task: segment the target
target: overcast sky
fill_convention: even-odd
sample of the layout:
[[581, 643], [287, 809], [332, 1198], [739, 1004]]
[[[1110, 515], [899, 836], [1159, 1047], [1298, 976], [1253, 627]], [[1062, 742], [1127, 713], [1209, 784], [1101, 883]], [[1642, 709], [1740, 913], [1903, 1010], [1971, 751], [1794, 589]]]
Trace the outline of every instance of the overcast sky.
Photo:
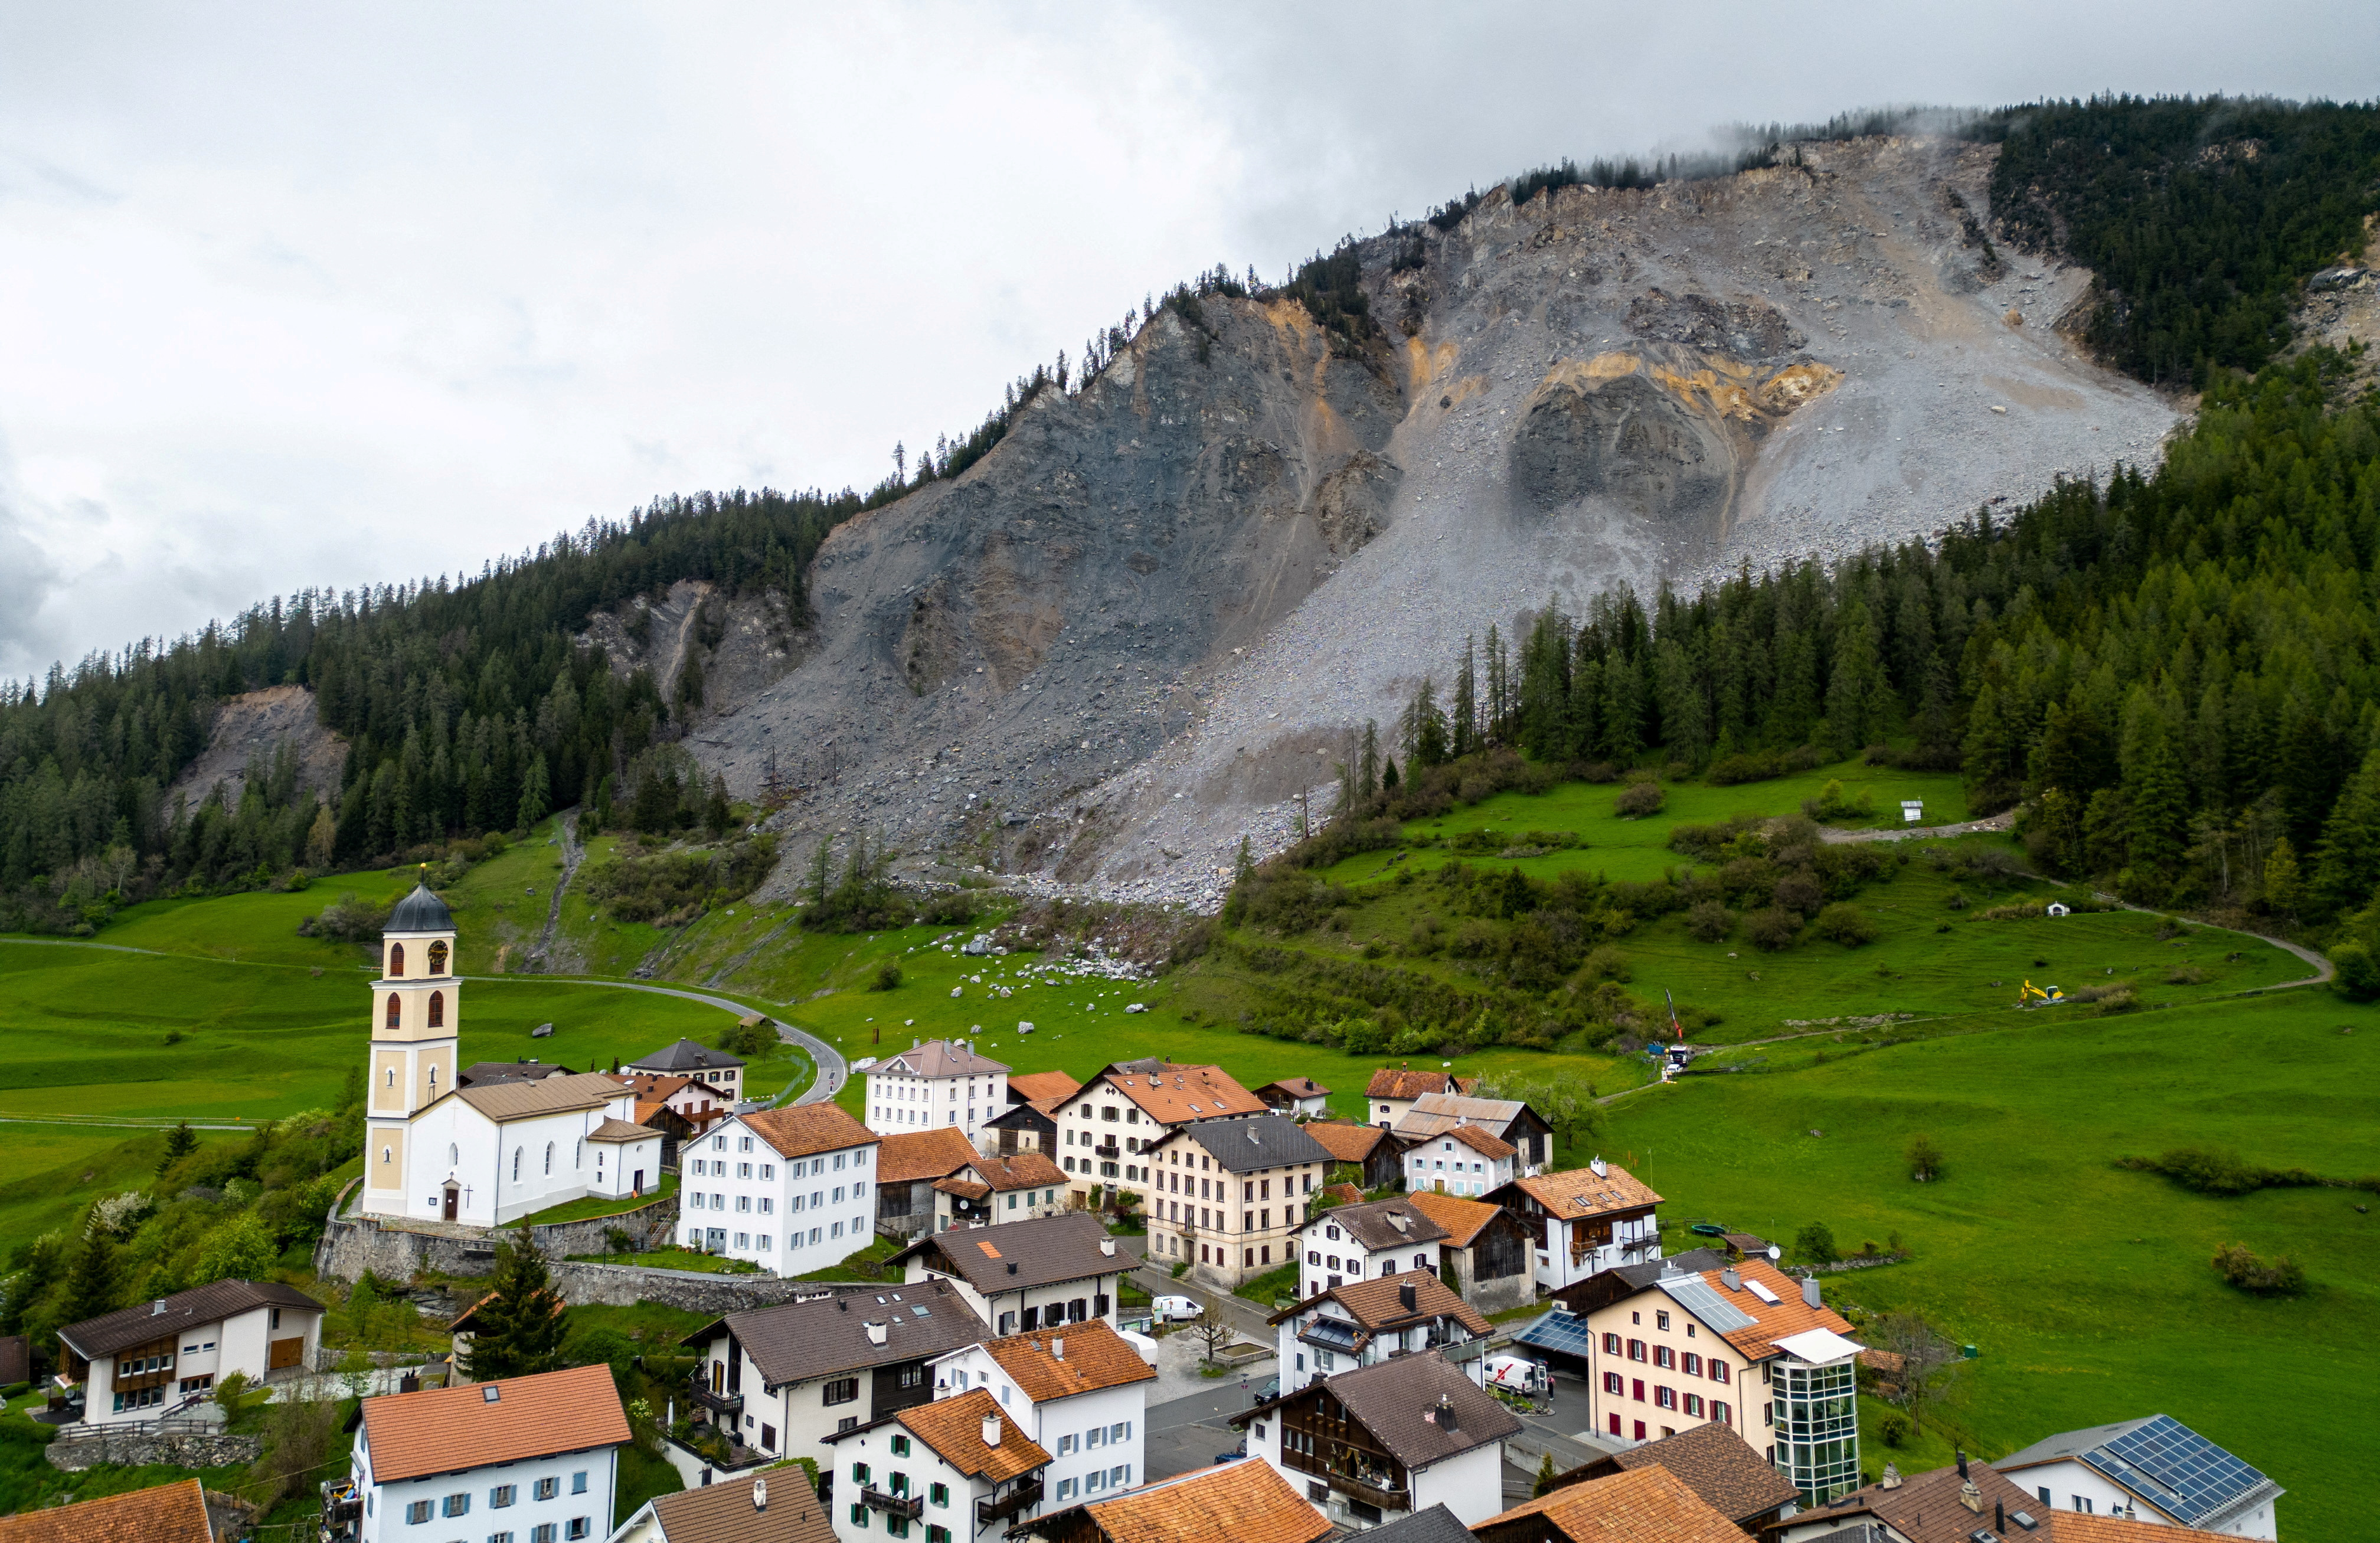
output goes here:
[[1220, 261], [1273, 276], [1317, 248], [1559, 156], [1693, 147], [1714, 124], [1814, 118], [1883, 102], [1986, 104], [2111, 90], [2361, 96], [2380, 78], [2380, 6], [2362, 3], [1872, 5], [121, 5], [0, 0], [0, 671], [19, 675], [144, 635], [179, 635], [271, 593], [456, 571], [658, 494], [709, 487], [871, 484], [893, 446], [971, 428], [1012, 379], [1182, 276]]

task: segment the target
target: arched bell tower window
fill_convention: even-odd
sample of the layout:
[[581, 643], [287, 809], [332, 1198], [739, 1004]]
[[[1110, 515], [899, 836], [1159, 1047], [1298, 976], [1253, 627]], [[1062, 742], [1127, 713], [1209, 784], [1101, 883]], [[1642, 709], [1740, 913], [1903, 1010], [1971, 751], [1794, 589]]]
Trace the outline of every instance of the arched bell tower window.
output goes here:
[[402, 978], [405, 973], [405, 955], [403, 943], [399, 942], [390, 944], [387, 974], [392, 978]]
[[427, 1027], [433, 1028], [443, 1027], [443, 999], [442, 991], [432, 991], [429, 996], [427, 1009]]
[[428, 958], [429, 973], [433, 976], [443, 976], [448, 972], [446, 968], [449, 952], [447, 943], [442, 940], [434, 942], [430, 945]]
[[398, 1029], [401, 1026], [401, 999], [392, 992], [388, 998], [385, 1015], [386, 1027], [391, 1030]]

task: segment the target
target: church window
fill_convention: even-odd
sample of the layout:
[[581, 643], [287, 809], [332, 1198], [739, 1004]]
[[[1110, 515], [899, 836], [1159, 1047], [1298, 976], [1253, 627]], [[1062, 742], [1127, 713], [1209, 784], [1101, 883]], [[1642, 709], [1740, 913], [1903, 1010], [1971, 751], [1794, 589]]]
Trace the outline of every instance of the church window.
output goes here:
[[446, 966], [449, 950], [444, 941], [436, 941], [430, 945], [428, 953], [429, 973], [433, 976], [443, 976], [446, 972]]
[[550, 1142], [546, 1146], [544, 1157], [544, 1172], [549, 1175], [552, 1172], [554, 1148], [553, 1143]]
[[382, 1160], [384, 1165], [391, 1163], [393, 1157], [393, 1148], [383, 1147]]
[[393, 1088], [395, 1075], [395, 1068], [392, 1066], [386, 1069], [386, 1086]]
[[450, 1144], [449, 1162], [451, 1166], [459, 1166], [459, 1147], [455, 1144]]
[[512, 1176], [515, 1181], [518, 1180], [520, 1176], [523, 1148], [516, 1147], [513, 1155], [512, 1171]]
[[427, 1026], [433, 1028], [443, 1027], [443, 997], [442, 991], [432, 991], [430, 995], [428, 1002]]
[[405, 973], [405, 960], [404, 948], [401, 943], [395, 943], [390, 946], [388, 974], [391, 978], [402, 978]]
[[385, 1019], [387, 1027], [392, 1030], [401, 1027], [401, 1001], [395, 993], [391, 993], [387, 1000]]

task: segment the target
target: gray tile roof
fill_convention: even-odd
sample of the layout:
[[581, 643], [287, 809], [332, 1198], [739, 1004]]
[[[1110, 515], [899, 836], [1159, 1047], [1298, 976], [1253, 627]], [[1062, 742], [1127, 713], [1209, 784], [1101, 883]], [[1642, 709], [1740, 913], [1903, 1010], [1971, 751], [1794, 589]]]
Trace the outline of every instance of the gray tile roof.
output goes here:
[[1364, 1543], [1474, 1543], [1473, 1537], [1442, 1501], [1426, 1509], [1363, 1533]]
[[1135, 1261], [1114, 1242], [1096, 1217], [1087, 1212], [1067, 1213], [982, 1228], [957, 1229], [928, 1235], [892, 1257], [887, 1264], [914, 1262], [960, 1277], [984, 1296], [1130, 1270]]
[[[1442, 1241], [1448, 1236], [1447, 1232], [1406, 1200], [1392, 1198], [1379, 1201], [1335, 1208], [1315, 1218], [1307, 1226], [1328, 1223], [1339, 1225], [1367, 1251], [1397, 1247], [1406, 1244]], [[1400, 1230], [1399, 1218], [1405, 1224]]]
[[976, 1052], [963, 1041], [934, 1039], [884, 1058], [864, 1075], [897, 1074], [930, 1077], [1005, 1074], [1012, 1068]]
[[58, 1330], [59, 1336], [86, 1359], [94, 1359], [264, 1306], [285, 1306], [322, 1313], [323, 1305], [294, 1287], [273, 1282], [225, 1280], [64, 1327]]
[[[681, 1344], [703, 1347], [722, 1333], [732, 1334], [750, 1356], [770, 1388], [938, 1355], [990, 1337], [989, 1330], [953, 1285], [940, 1280], [902, 1284], [833, 1289], [830, 1295], [727, 1315], [687, 1336]], [[882, 1333], [883, 1343], [877, 1343], [871, 1326]]]
[[1213, 1155], [1220, 1165], [1232, 1172], [1250, 1172], [1305, 1163], [1330, 1163], [1330, 1154], [1303, 1130], [1295, 1122], [1274, 1113], [1210, 1120], [1179, 1127], [1176, 1138], [1193, 1142]]
[[[1331, 1377], [1234, 1416], [1230, 1423], [1239, 1428], [1266, 1411], [1312, 1396], [1316, 1389], [1324, 1389], [1400, 1463], [1410, 1468], [1421, 1468], [1520, 1433], [1523, 1427], [1512, 1413], [1435, 1351], [1396, 1356]], [[1443, 1422], [1442, 1409], [1453, 1415], [1451, 1428]]]
[[630, 1070], [684, 1074], [697, 1071], [745, 1066], [745, 1061], [725, 1051], [703, 1046], [690, 1039], [682, 1039], [670, 1046], [631, 1063]]

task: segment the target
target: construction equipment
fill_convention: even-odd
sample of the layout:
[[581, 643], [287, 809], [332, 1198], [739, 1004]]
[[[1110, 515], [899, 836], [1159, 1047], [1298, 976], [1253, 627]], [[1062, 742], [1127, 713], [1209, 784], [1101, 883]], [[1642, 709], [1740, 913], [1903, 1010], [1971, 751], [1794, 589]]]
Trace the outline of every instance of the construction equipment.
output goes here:
[[2030, 999], [2038, 999], [2043, 1004], [2054, 1004], [2065, 1002], [2067, 999], [2059, 987], [2053, 985], [2044, 988], [2035, 987], [2027, 978], [2022, 984], [2018, 1006], [2022, 1007], [2030, 1004]]

